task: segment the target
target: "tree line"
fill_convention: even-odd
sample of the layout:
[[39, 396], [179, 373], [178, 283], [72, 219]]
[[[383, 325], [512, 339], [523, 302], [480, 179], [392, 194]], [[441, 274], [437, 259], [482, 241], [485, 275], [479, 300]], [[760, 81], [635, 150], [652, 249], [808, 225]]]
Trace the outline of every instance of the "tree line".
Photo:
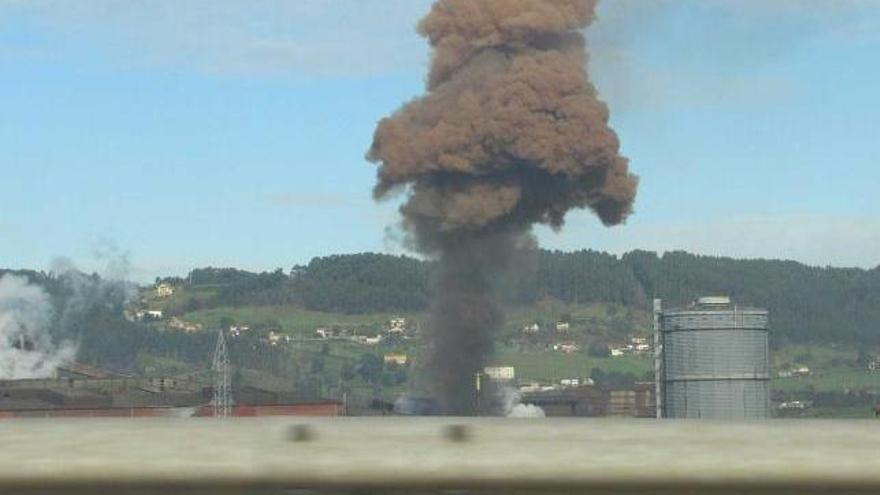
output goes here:
[[[511, 271], [497, 281], [499, 294], [508, 305], [528, 305], [547, 298], [573, 303], [612, 303], [650, 312], [652, 298], [663, 298], [666, 306], [683, 305], [702, 295], [729, 295], [740, 305], [769, 308], [771, 315], [773, 344], [798, 343], [845, 343], [873, 346], [880, 345], [880, 267], [871, 269], [816, 267], [789, 261], [756, 259], [746, 260], [671, 252], [660, 255], [646, 251], [633, 251], [620, 256], [589, 250], [570, 252], [533, 250], [520, 253]], [[299, 305], [310, 310], [349, 313], [424, 311], [429, 305], [434, 262], [404, 256], [364, 253], [319, 257], [285, 272], [281, 270], [259, 273], [229, 268], [198, 268], [184, 278], [162, 278], [182, 288], [213, 287], [209, 295], [198, 301], [199, 307], [262, 305]], [[147, 352], [191, 362], [205, 362], [211, 355], [213, 335], [188, 336], [177, 332], [163, 332], [122, 318], [124, 290], [106, 290], [100, 277], [80, 274], [76, 293], [64, 275], [24, 270], [0, 270], [0, 276], [11, 272], [43, 287], [62, 308], [66, 299], [80, 297], [77, 317], [53, 329], [58, 338], [75, 339], [80, 345], [80, 353], [88, 361], [119, 369], [130, 365], [138, 352]], [[242, 348], [242, 357], [282, 368], [281, 357], [259, 355]], [[83, 285], [89, 290], [88, 304], [82, 304]]]
[[[533, 250], [520, 253], [511, 270], [497, 281], [498, 292], [508, 305], [527, 305], [546, 298], [573, 303], [613, 303], [649, 311], [653, 298], [662, 298], [667, 307], [684, 305], [702, 295], [728, 295], [741, 305], [767, 308], [771, 311], [773, 343], [799, 342], [880, 344], [880, 267], [872, 269], [817, 267], [791, 261], [758, 259], [742, 259], [697, 255], [679, 251], [660, 254], [647, 251], [633, 251], [620, 256], [589, 250], [571, 252]], [[421, 311], [428, 308], [434, 262], [403, 256], [363, 253], [314, 258], [309, 264], [295, 266], [287, 274], [281, 270], [259, 273], [228, 269], [205, 268], [194, 270], [188, 278], [219, 286], [215, 295], [201, 302], [203, 306], [229, 306], [295, 304], [311, 310], [348, 313], [403, 311]]]

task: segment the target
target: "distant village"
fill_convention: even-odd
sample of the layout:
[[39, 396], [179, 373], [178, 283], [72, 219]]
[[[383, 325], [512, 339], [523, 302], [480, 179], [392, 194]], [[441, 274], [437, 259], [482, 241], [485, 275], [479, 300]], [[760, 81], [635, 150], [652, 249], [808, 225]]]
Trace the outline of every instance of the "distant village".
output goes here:
[[[322, 326], [316, 327], [310, 337], [302, 337], [307, 340], [348, 341], [367, 346], [378, 346], [384, 339], [392, 337], [408, 341], [417, 337], [420, 329], [418, 320], [397, 316], [389, 319], [380, 333], [364, 334], [352, 329]], [[540, 322], [534, 322], [524, 325], [521, 329], [522, 336], [526, 338], [540, 334], [548, 330], [554, 334], [552, 349], [564, 354], [582, 352], [582, 345], [571, 339], [571, 322], [560, 320], [552, 324], [550, 329], [543, 328]], [[125, 311], [127, 316], [131, 321], [152, 322], [161, 322], [168, 328], [189, 333], [204, 331], [204, 324], [185, 321], [179, 317], [173, 316], [166, 319], [163, 310], [143, 307], [138, 309]], [[652, 348], [649, 337], [641, 335], [633, 335], [626, 341], [604, 345], [606, 349], [597, 352], [597, 357], [620, 357], [630, 355], [651, 354]], [[162, 281], [154, 287], [155, 296], [160, 300], [175, 295], [175, 286]], [[274, 345], [290, 342], [292, 337], [284, 335], [278, 330], [270, 330], [265, 338], [267, 344]], [[247, 324], [234, 324], [226, 328], [230, 337], [235, 338], [251, 331], [251, 326]]]
[[[338, 325], [318, 325], [309, 331], [293, 336], [279, 328], [260, 327], [250, 322], [235, 322], [222, 328], [231, 341], [248, 336], [269, 347], [288, 346], [306, 342], [345, 343], [376, 349], [383, 365], [394, 368], [410, 368], [418, 364], [414, 345], [421, 329], [418, 317], [392, 316], [378, 328]], [[654, 352], [653, 337], [634, 330], [624, 337], [597, 339], [591, 337], [584, 339], [585, 332], [575, 330], [575, 325], [568, 318], [548, 322], [533, 321], [523, 324], [514, 332], [508, 334], [506, 342], [523, 350], [551, 351], [564, 355], [584, 353], [597, 358], [652, 357]], [[501, 362], [484, 368], [480, 374], [481, 379], [515, 388], [521, 394], [583, 394], [597, 386], [595, 379], [585, 373], [580, 376], [564, 376], [553, 381], [532, 379], [527, 376], [519, 376], [515, 366]], [[163, 282], [155, 284], [148, 298], [144, 298], [125, 312], [130, 320], [159, 325], [163, 328], [189, 333], [208, 331], [203, 323], [188, 321], [180, 316], [168, 316], [161, 308], [161, 302], [174, 296], [177, 289], [171, 284]], [[774, 371], [774, 377], [782, 379], [804, 379], [814, 375], [809, 366], [795, 363], [784, 365]], [[794, 411], [810, 409], [814, 402], [806, 399], [786, 399], [777, 393], [773, 400], [779, 411]], [[636, 388], [648, 399], [640, 399], [645, 405], [640, 411], [644, 412], [653, 398], [647, 386], [637, 384]], [[880, 359], [872, 358], [862, 364], [867, 372], [880, 372]]]
[[[283, 332], [279, 329], [260, 329], [259, 341], [269, 346], [285, 346], [298, 342], [346, 342], [368, 347], [375, 347], [387, 342], [405, 343], [418, 338], [420, 324], [417, 319], [395, 316], [387, 320], [379, 332], [366, 332], [340, 326], [318, 326], [310, 333], [294, 337]], [[558, 320], [548, 325], [536, 321], [521, 326], [519, 340], [526, 342], [540, 335], [552, 335], [551, 340], [545, 344], [546, 348], [564, 355], [585, 352], [597, 357], [608, 357], [613, 358], [651, 354], [653, 350], [649, 337], [642, 335], [632, 335], [625, 340], [614, 343], [592, 343], [587, 350], [584, 343], [576, 341], [572, 333], [571, 321]], [[485, 379], [516, 387], [522, 393], [554, 391], [594, 385], [594, 380], [588, 376], [574, 376], [560, 379], [555, 383], [542, 383], [531, 380], [517, 381], [516, 371], [513, 366], [486, 366], [482, 373]], [[141, 299], [139, 308], [127, 310], [126, 314], [129, 320], [161, 324], [168, 329], [190, 333], [206, 331], [204, 324], [187, 321], [177, 316], [166, 317], [162, 310], [149, 307], [148, 299]], [[412, 365], [415, 357], [404, 351], [389, 351], [381, 355], [384, 364], [402, 367]], [[229, 339], [237, 339], [255, 331], [253, 325], [245, 323], [233, 323], [223, 329]], [[177, 289], [171, 284], [163, 282], [154, 285], [152, 301], [160, 301], [173, 297]]]

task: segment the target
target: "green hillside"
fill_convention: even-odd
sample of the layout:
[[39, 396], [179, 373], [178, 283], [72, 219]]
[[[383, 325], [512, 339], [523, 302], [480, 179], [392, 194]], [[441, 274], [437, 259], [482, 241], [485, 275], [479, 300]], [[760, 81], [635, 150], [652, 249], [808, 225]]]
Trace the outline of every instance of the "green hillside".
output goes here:
[[[391, 399], [405, 389], [419, 363], [418, 334], [429, 304], [432, 263], [399, 256], [359, 254], [318, 257], [307, 265], [261, 273], [225, 268], [199, 268], [182, 278], [169, 277], [161, 280], [175, 288], [172, 297], [159, 297], [152, 287], [144, 287], [136, 299], [126, 300], [127, 289], [94, 276], [15, 272], [48, 290], [58, 308], [52, 335], [80, 343], [78, 360], [130, 374], [207, 376], [217, 330], [243, 326], [249, 329], [230, 339], [230, 353], [240, 384], [259, 376], [311, 397], [382, 396]], [[789, 261], [739, 260], [674, 253], [631, 252], [621, 257], [590, 251], [565, 253], [539, 250], [521, 253], [512, 272], [496, 282], [507, 319], [496, 335], [497, 348], [490, 364], [514, 366], [519, 380], [552, 383], [569, 378], [594, 378], [616, 386], [651, 377], [651, 355], [608, 356], [610, 348], [625, 345], [631, 337], [651, 334], [651, 299], [659, 296], [672, 306], [706, 294], [729, 294], [739, 303], [770, 308], [774, 375], [772, 383], [774, 402], [809, 402], [810, 408], [779, 411], [781, 415], [810, 417], [863, 415], [880, 396], [880, 374], [868, 371], [868, 364], [880, 355], [880, 269], [867, 270], [811, 267]], [[371, 344], [358, 339], [379, 335], [397, 316], [407, 319], [406, 335]], [[157, 321], [133, 319], [138, 310], [161, 310], [164, 316]], [[384, 364], [386, 354], [406, 354], [406, 365]], [[787, 376], [791, 369], [809, 368], [803, 376]], [[316, 330], [323, 329], [334, 338], [318, 340]], [[524, 327], [540, 329], [524, 333]]]

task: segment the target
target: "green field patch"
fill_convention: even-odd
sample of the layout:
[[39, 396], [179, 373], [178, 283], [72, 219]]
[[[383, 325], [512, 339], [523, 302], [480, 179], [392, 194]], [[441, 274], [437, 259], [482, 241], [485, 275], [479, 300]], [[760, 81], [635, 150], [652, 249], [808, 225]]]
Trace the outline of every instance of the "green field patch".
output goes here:
[[789, 392], [804, 390], [816, 392], [825, 392], [855, 390], [865, 390], [880, 393], [880, 373], [854, 369], [848, 370], [833, 369], [829, 370], [817, 370], [811, 376], [783, 378], [776, 377], [771, 380], [771, 389]]
[[646, 335], [652, 332], [652, 322], [650, 312], [641, 309], [605, 303], [583, 303], [579, 304], [567, 303], [555, 300], [544, 300], [528, 306], [508, 308], [506, 314], [505, 336], [511, 337], [519, 333], [524, 325], [538, 323], [543, 332], [555, 332], [555, 323], [561, 320], [570, 324], [569, 335], [576, 340], [596, 340], [607, 343], [624, 343], [632, 335]]
[[846, 346], [818, 345], [791, 345], [778, 349], [771, 350], [772, 363], [776, 369], [784, 369], [794, 366], [804, 365], [811, 368], [822, 369], [849, 367], [855, 366], [858, 352], [855, 348]]
[[561, 379], [589, 377], [593, 369], [597, 368], [605, 372], [630, 373], [640, 380], [653, 371], [653, 359], [650, 355], [604, 358], [592, 357], [585, 353], [577, 353], [565, 354], [554, 351], [543, 351], [520, 352], [513, 349], [500, 349], [490, 361], [494, 366], [513, 366], [518, 380], [533, 380], [556, 383]]
[[218, 328], [224, 318], [231, 318], [236, 324], [251, 325], [278, 325], [282, 331], [293, 336], [312, 337], [317, 328], [337, 328], [349, 330], [361, 330], [365, 333], [379, 331], [389, 319], [395, 316], [411, 317], [410, 315], [393, 313], [381, 313], [352, 315], [312, 311], [292, 306], [267, 306], [265, 307], [223, 307], [197, 311], [185, 314], [181, 319], [201, 324], [206, 328]]

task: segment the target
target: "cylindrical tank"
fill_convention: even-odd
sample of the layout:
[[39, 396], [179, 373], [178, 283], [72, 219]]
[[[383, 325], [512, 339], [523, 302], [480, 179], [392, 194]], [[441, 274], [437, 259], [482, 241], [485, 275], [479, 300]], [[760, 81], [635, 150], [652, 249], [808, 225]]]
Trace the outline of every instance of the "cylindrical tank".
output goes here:
[[665, 310], [658, 304], [655, 310], [660, 312], [655, 319], [657, 325], [659, 377], [662, 416], [668, 418], [744, 419], [767, 418], [769, 412], [768, 310], [738, 307], [725, 297], [708, 297], [699, 299], [685, 309]]

